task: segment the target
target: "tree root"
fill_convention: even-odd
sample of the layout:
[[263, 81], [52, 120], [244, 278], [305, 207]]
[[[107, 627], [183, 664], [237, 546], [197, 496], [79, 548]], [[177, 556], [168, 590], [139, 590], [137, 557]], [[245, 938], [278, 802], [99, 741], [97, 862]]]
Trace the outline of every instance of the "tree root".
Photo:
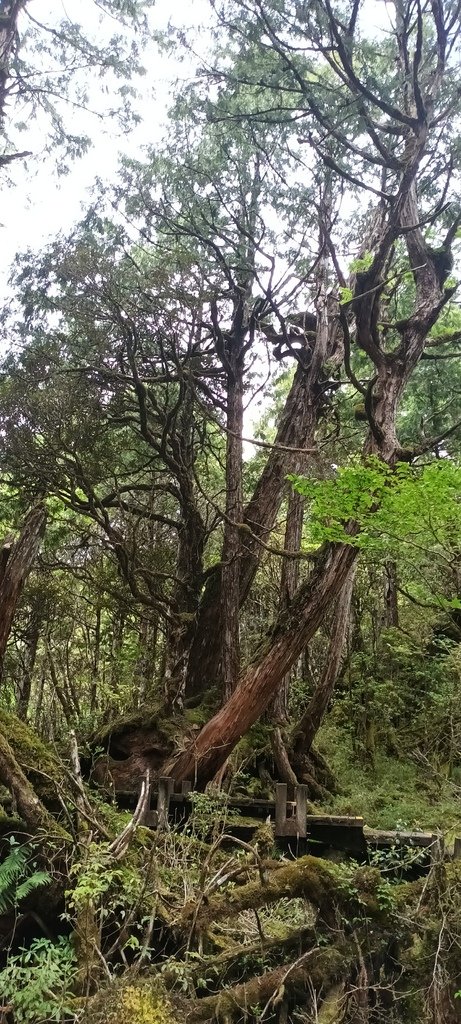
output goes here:
[[0, 781], [9, 789], [21, 817], [32, 835], [41, 831], [56, 836], [57, 831], [63, 838], [66, 834], [57, 824], [55, 820], [47, 810], [24, 773], [17, 760], [10, 744], [0, 731]]
[[224, 1024], [242, 1020], [242, 1013], [255, 1006], [265, 1009], [269, 1018], [269, 1011], [286, 998], [292, 999], [298, 996], [302, 1004], [311, 999], [311, 994], [330, 989], [339, 979], [347, 977], [351, 969], [352, 947], [345, 942], [335, 947], [325, 948], [316, 947], [303, 954], [293, 963], [280, 966], [259, 976], [253, 977], [247, 982], [222, 991], [216, 995], [205, 997], [191, 1007], [186, 1017], [187, 1024], [203, 1024], [214, 1021]]
[[307, 856], [272, 870], [264, 884], [259, 881], [253, 881], [220, 896], [211, 899], [198, 905], [194, 902], [185, 906], [180, 919], [180, 927], [185, 928], [194, 922], [198, 932], [203, 934], [214, 923], [249, 909], [255, 910], [284, 898], [303, 897], [318, 909], [320, 920], [329, 921], [336, 906], [357, 912], [362, 908], [371, 916], [380, 916], [380, 910], [374, 894], [380, 880], [379, 872], [369, 868], [356, 869], [353, 885], [343, 886], [333, 865], [314, 856]]

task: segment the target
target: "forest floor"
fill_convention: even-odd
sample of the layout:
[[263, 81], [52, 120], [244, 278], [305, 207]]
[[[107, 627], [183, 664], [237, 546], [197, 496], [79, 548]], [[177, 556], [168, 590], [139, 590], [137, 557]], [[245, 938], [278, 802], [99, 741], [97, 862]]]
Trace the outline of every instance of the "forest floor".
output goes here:
[[440, 830], [449, 841], [456, 834], [461, 834], [461, 786], [456, 778], [448, 777], [448, 766], [441, 766], [439, 770], [421, 761], [410, 751], [404, 751], [398, 759], [395, 752], [387, 753], [381, 748], [377, 749], [372, 763], [353, 749], [351, 737], [331, 721], [319, 733], [317, 745], [339, 782], [340, 792], [332, 796], [327, 806], [322, 806], [322, 812], [362, 816], [367, 826], [392, 830], [397, 829]]

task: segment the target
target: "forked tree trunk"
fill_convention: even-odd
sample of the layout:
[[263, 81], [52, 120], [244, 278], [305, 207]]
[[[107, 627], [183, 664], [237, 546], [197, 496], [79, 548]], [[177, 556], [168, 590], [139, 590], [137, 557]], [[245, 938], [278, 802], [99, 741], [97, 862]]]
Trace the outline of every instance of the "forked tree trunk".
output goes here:
[[44, 505], [40, 502], [28, 513], [19, 536], [15, 542], [6, 542], [0, 550], [0, 672], [16, 608], [25, 582], [30, 572], [36, 557], [40, 543], [44, 533], [47, 513]]
[[[286, 487], [286, 478], [289, 473], [304, 472], [310, 452], [314, 452], [315, 430], [325, 402], [325, 383], [323, 367], [328, 359], [330, 370], [342, 360], [342, 340], [336, 318], [331, 316], [329, 330], [318, 360], [312, 362], [308, 369], [298, 364], [280, 420], [275, 440], [253, 494], [244, 511], [243, 521], [249, 529], [246, 533], [242, 532], [240, 543], [239, 602], [241, 608], [247, 599], [264, 551], [260, 541], [267, 542], [274, 527]], [[221, 609], [222, 571], [218, 568], [209, 576], [199, 605], [196, 629], [189, 657], [186, 691], [186, 697], [196, 699], [218, 680], [222, 630]]]
[[[255, 576], [264, 550], [257, 540], [267, 541], [273, 528], [283, 498], [287, 473], [299, 471], [300, 453], [292, 449], [309, 448], [313, 445], [313, 436], [316, 420], [315, 412], [311, 400], [311, 390], [305, 369], [298, 366], [280, 421], [275, 441], [253, 494], [244, 512], [243, 520], [252, 532], [241, 539], [241, 556], [239, 564], [239, 602], [241, 607], [246, 599]], [[221, 570], [218, 566], [208, 578], [199, 606], [196, 630], [189, 657], [186, 698], [198, 697], [215, 684], [218, 678], [221, 643]]]
[[280, 682], [293, 665], [303, 649], [319, 627], [331, 603], [342, 588], [356, 559], [357, 552], [351, 544], [330, 544], [325, 546], [314, 571], [307, 582], [300, 587], [289, 610], [281, 615], [259, 653], [257, 660], [244, 673], [229, 700], [204, 727], [192, 745], [166, 766], [163, 772], [178, 780], [190, 779], [197, 786], [203, 785], [215, 775], [239, 740], [259, 718], [266, 709]]
[[[365, 447], [365, 455], [376, 454], [391, 467], [407, 455], [398, 441], [396, 429], [396, 416], [400, 398], [407, 382], [422, 355], [426, 337], [451, 293], [443, 290], [433, 260], [418, 226], [420, 220], [414, 177], [424, 150], [424, 132], [416, 143], [417, 152], [407, 173], [403, 176], [399, 197], [389, 210], [380, 215], [375, 257], [369, 270], [357, 276], [354, 299], [357, 343], [371, 357], [376, 369], [373, 389], [369, 395], [370, 434]], [[237, 743], [266, 709], [277, 688], [321, 623], [326, 610], [342, 589], [356, 558], [356, 550], [347, 544], [330, 544], [325, 547], [309, 580], [300, 587], [288, 613], [281, 616], [255, 663], [245, 672], [230, 699], [205, 726], [188, 749], [180, 754], [168, 767], [168, 773], [178, 780], [189, 778], [199, 786], [213, 777]], [[382, 284], [382, 276], [393, 242], [404, 232], [415, 283], [415, 305], [413, 313], [403, 324], [399, 346], [390, 355], [378, 346], [379, 297]], [[320, 357], [314, 349], [313, 362]]]

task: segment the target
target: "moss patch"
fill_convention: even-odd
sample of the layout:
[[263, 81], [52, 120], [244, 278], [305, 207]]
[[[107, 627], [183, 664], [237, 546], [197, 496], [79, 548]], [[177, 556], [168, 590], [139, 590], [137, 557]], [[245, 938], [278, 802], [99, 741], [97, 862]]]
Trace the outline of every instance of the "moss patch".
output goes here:
[[441, 827], [449, 836], [461, 835], [461, 806], [458, 794], [449, 780], [430, 778], [416, 762], [391, 756], [380, 750], [376, 751], [374, 768], [367, 764], [353, 751], [350, 737], [330, 721], [321, 729], [319, 747], [341, 783], [341, 793], [333, 797], [327, 806], [322, 806], [322, 812], [328, 810], [336, 814], [362, 815], [367, 825], [383, 829], [412, 828], [431, 831]]
[[123, 981], [100, 993], [89, 1002], [82, 1019], [82, 1024], [181, 1024], [184, 1018], [177, 1007], [173, 1008], [168, 998], [158, 983], [154, 980], [136, 978], [128, 975]]
[[56, 802], [56, 785], [62, 782], [62, 766], [52, 752], [29, 726], [11, 713], [0, 710], [0, 730], [8, 741], [21, 768], [31, 783], [40, 799], [46, 804]]

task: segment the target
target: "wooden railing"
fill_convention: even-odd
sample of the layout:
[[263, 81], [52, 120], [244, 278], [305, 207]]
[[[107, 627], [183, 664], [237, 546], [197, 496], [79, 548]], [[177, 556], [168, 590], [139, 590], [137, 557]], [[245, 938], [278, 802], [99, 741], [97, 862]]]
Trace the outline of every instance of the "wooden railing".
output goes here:
[[[306, 786], [299, 785], [295, 791], [295, 800], [288, 801], [286, 784], [276, 784], [275, 801], [261, 799], [229, 798], [228, 803], [229, 808], [247, 815], [251, 814], [263, 820], [269, 818], [274, 822], [275, 838], [285, 844], [291, 840], [300, 843], [304, 852], [308, 843], [312, 848], [327, 847], [365, 858], [373, 850], [385, 850], [395, 846], [403, 848], [427, 849], [429, 861], [444, 854], [444, 843], [442, 835], [429, 832], [402, 830], [389, 831], [366, 828], [362, 817], [307, 814], [308, 791]], [[151, 797], [151, 807], [146, 816], [145, 823], [151, 827], [162, 830], [168, 826], [169, 820], [185, 820], [190, 814], [192, 783], [187, 781], [182, 783], [180, 792], [174, 793], [174, 780], [169, 777], [159, 777]], [[461, 838], [456, 838], [452, 855], [454, 859], [461, 859]], [[236, 825], [226, 831], [238, 831], [240, 826]]]

